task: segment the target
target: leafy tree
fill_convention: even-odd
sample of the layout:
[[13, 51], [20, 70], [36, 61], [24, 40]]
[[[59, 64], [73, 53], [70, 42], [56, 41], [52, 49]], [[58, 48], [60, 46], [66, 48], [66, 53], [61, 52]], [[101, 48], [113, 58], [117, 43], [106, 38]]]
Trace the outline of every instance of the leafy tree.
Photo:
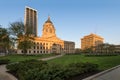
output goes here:
[[27, 53], [27, 49], [28, 49], [32, 48], [30, 47], [34, 45], [32, 41], [34, 38], [27, 35], [23, 35], [23, 37], [17, 40], [19, 41], [18, 45], [18, 48], [23, 50], [23, 53], [26, 54]]
[[83, 52], [88, 53], [92, 53], [94, 48], [92, 47], [88, 48], [87, 47], [84, 51], [83, 49]]
[[10, 27], [9, 30], [11, 34], [12, 35], [17, 38], [19, 38], [19, 37], [24, 35], [24, 25], [22, 21], [20, 21], [16, 22], [10, 23]]
[[18, 46], [16, 47], [18, 48], [22, 50], [24, 50], [22, 51], [26, 54], [28, 49], [30, 49], [30, 48], [33, 44], [32, 40], [34, 39], [33, 36], [31, 36], [30, 32], [26, 32], [25, 34], [24, 30], [24, 26], [23, 22], [19, 21], [18, 22], [14, 22], [10, 24], [9, 32], [10, 32], [14, 40], [15, 45], [17, 43]]
[[0, 48], [7, 54], [11, 46], [11, 41], [9, 35], [8, 30], [5, 28], [0, 27]]

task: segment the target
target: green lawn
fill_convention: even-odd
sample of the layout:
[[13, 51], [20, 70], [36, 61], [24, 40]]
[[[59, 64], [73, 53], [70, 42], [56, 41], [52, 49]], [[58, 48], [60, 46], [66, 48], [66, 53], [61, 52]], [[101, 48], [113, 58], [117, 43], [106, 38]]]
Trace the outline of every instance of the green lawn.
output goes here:
[[28, 60], [35, 59], [39, 59], [48, 57], [52, 56], [56, 56], [53, 54], [42, 54], [38, 55], [10, 55], [4, 56], [0, 56], [0, 59], [9, 59], [11, 63], [12, 62], [16, 62]]
[[102, 70], [103, 70], [113, 67], [117, 65], [120, 65], [120, 56], [100, 56], [94, 57], [96, 56], [91, 57], [87, 57], [83, 55], [65, 55], [65, 56], [51, 60], [48, 61], [48, 63], [56, 63], [64, 65], [68, 65], [70, 63], [85, 62], [89, 62], [94, 63], [99, 65], [99, 69]]
[[[47, 61], [49, 63], [55, 63], [65, 65], [67, 65], [71, 63], [84, 62], [89, 62], [94, 63], [99, 65], [99, 69], [102, 70], [103, 70], [113, 67], [117, 65], [120, 65], [120, 56], [100, 56], [94, 57], [96, 56], [88, 57], [87, 57], [83, 55], [65, 55], [62, 57], [58, 58]], [[0, 56], [0, 59], [9, 59], [11, 63], [12, 62], [17, 62], [26, 60], [35, 59], [39, 59], [48, 57], [52, 56], [56, 56], [53, 54], [43, 54], [39, 55], [12, 55], [4, 56]]]

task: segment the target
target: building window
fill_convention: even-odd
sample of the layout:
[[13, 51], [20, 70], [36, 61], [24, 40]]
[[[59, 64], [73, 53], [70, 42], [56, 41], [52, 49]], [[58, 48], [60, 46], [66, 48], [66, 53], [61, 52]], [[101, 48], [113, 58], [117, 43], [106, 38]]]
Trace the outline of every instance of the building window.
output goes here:
[[31, 51], [28, 52], [31, 53]]
[[42, 51], [39, 52], [42, 53]]
[[42, 52], [45, 53], [45, 51]]
[[39, 45], [38, 41], [37, 44]]
[[34, 48], [35, 50], [35, 45]]
[[45, 45], [45, 43], [42, 44]]
[[42, 46], [39, 48], [42, 49]]
[[42, 45], [42, 43], [39, 44]]
[[36, 51], [33, 52], [36, 53]]
[[35, 46], [35, 41], [34, 44]]
[[45, 49], [45, 47], [42, 48]]
[[37, 49], [39, 49], [39, 46], [37, 46]]
[[39, 51], [36, 52], [39, 53]]

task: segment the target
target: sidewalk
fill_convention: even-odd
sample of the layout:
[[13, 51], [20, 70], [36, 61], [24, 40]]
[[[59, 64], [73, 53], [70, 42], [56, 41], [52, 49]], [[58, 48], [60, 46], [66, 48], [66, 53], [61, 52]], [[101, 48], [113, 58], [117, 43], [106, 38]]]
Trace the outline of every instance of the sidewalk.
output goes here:
[[14, 76], [6, 72], [7, 71], [6, 66], [7, 65], [0, 65], [0, 80], [17, 80]]
[[46, 58], [39, 59], [37, 60], [41, 60], [45, 61], [50, 60], [56, 58], [61, 57], [65, 54], [61, 54], [61, 55], [54, 56]]
[[120, 65], [117, 66], [112, 68], [99, 73], [84, 79], [82, 80], [120, 80]]

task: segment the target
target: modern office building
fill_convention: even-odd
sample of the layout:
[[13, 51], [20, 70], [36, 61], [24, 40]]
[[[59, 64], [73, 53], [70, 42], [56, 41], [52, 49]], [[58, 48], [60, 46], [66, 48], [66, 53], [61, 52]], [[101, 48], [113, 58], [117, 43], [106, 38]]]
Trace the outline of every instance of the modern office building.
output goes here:
[[103, 44], [103, 40], [104, 40], [102, 37], [95, 34], [89, 34], [91, 35], [84, 36], [81, 40], [81, 49], [84, 50], [89, 48], [94, 47], [100, 44]]
[[25, 33], [28, 33], [34, 36], [37, 36], [37, 19], [38, 21], [37, 16], [37, 10], [34, 9], [29, 7], [26, 7], [25, 10], [24, 22], [25, 28]]

